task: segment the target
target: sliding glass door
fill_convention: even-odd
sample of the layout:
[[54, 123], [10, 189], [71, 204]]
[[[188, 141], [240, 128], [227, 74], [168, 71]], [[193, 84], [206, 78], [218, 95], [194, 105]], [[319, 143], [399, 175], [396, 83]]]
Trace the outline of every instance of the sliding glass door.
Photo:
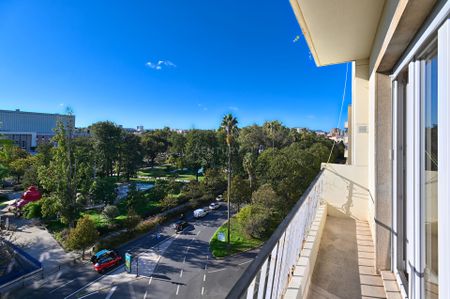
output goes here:
[[422, 71], [421, 86], [421, 94], [422, 120], [421, 133], [422, 137], [421, 148], [421, 203], [423, 214], [423, 231], [422, 246], [424, 257], [424, 291], [426, 299], [431, 299], [438, 298], [438, 217], [438, 101], [437, 97], [438, 91], [437, 77], [438, 73], [437, 53], [435, 49], [425, 57], [421, 64]]

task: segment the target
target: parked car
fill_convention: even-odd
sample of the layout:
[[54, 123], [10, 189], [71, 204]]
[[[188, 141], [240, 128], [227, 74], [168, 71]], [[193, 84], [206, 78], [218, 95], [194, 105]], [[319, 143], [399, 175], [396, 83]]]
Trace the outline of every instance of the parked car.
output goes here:
[[193, 212], [195, 213], [193, 213], [195, 218], [199, 218], [204, 217], [207, 213], [208, 212], [204, 209], [197, 209]]
[[112, 250], [103, 249], [91, 257], [91, 261], [93, 265], [94, 270], [100, 273], [103, 273], [104, 271], [120, 264], [122, 260], [121, 256], [114, 251]]
[[177, 233], [181, 232], [182, 231], [187, 227], [189, 226], [189, 223], [187, 221], [181, 220], [176, 221], [173, 225], [173, 227]]
[[209, 209], [214, 210], [220, 208], [220, 204], [218, 203], [212, 203], [209, 205]]
[[223, 199], [223, 195], [219, 195], [216, 197], [216, 201], [222, 201]]

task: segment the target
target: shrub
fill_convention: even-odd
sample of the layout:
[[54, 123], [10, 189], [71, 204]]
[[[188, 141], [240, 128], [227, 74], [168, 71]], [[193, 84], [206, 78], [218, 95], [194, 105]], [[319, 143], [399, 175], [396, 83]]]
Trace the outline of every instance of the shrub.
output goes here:
[[248, 205], [241, 210], [237, 217], [240, 225], [242, 226], [246, 234], [251, 237], [259, 239], [263, 239], [269, 236], [273, 229], [273, 223], [270, 212], [264, 207], [257, 205]]
[[178, 199], [179, 198], [169, 195], [167, 195], [162, 201], [161, 199], [160, 206], [161, 206], [163, 210], [167, 210], [177, 206], [179, 204]]
[[97, 239], [99, 234], [96, 229], [95, 224], [87, 214], [83, 218], [79, 219], [75, 228], [70, 230], [68, 238], [66, 243], [69, 249], [81, 250], [84, 258], [85, 249], [89, 246], [93, 244]]
[[103, 210], [102, 214], [104, 215], [104, 216], [110, 223], [114, 221], [115, 218], [119, 215], [119, 211], [117, 207], [118, 206], [111, 205], [107, 205]]
[[29, 219], [38, 218], [42, 218], [42, 203], [38, 201], [36, 202], [32, 202], [27, 204], [23, 209], [23, 214], [25, 218]]
[[128, 212], [127, 217], [125, 221], [125, 226], [129, 232], [130, 231], [133, 230], [141, 220], [141, 217], [132, 209], [131, 208]]

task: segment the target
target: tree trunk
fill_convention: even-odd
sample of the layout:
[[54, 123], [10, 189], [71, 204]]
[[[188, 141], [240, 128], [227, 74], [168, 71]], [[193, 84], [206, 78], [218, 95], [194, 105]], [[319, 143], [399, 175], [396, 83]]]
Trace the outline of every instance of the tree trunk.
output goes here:
[[228, 234], [227, 238], [228, 244], [228, 251], [230, 251], [230, 245], [231, 225], [230, 220], [231, 222], [230, 215], [230, 202], [231, 182], [231, 147], [229, 143], [228, 146], [228, 170], [227, 177], [228, 175], [227, 190], [227, 205], [228, 209], [227, 213], [228, 223], [228, 230], [227, 234]]

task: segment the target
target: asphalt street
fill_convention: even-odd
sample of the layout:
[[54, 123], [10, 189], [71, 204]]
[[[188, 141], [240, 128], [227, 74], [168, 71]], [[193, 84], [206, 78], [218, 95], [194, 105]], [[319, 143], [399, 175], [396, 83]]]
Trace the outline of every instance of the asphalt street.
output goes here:
[[223, 203], [220, 209], [212, 211], [202, 219], [194, 219], [192, 215], [186, 216], [190, 224], [182, 233], [176, 234], [170, 223], [161, 227], [159, 236], [155, 233], [150, 233], [126, 245], [118, 252], [123, 255], [125, 251], [132, 252], [134, 256], [138, 256], [139, 269], [134, 264], [132, 273], [127, 273], [122, 265], [103, 275], [97, 274], [92, 268], [92, 264], [82, 264], [70, 265], [44, 284], [35, 289], [27, 288], [11, 294], [10, 298], [68, 298], [144, 298], [224, 298], [228, 292], [255, 256], [257, 251], [248, 252], [222, 260], [215, 259], [211, 255], [209, 248], [209, 242], [217, 228], [226, 221], [226, 207]]

